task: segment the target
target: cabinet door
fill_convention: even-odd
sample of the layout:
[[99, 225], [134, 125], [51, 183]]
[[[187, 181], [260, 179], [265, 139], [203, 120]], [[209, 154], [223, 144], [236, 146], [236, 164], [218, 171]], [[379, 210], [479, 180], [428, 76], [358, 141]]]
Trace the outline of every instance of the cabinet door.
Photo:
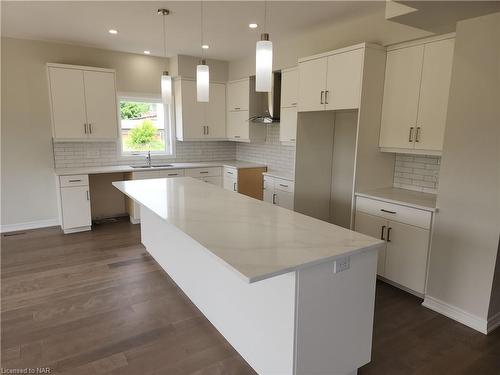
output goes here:
[[227, 111], [249, 110], [249, 79], [246, 80], [244, 80], [233, 82], [229, 82], [227, 85]]
[[89, 126], [90, 137], [102, 139], [116, 139], [118, 132], [117, 107], [116, 100], [115, 77], [114, 73], [108, 72], [84, 71], [85, 102], [86, 104], [87, 122]]
[[87, 138], [86, 130], [86, 118], [84, 88], [83, 73], [81, 70], [49, 67], [50, 92], [51, 98], [53, 126], [54, 130], [54, 138], [70, 138], [74, 139], [83, 138]]
[[299, 63], [299, 75], [298, 106], [299, 112], [310, 111], [319, 111], [325, 109], [324, 98], [324, 94], [326, 90], [327, 62], [327, 58], [320, 58]]
[[294, 206], [294, 194], [290, 192], [286, 192], [281, 190], [275, 190], [276, 198], [275, 196], [275, 201], [278, 206], [292, 210], [293, 210]]
[[226, 88], [225, 84], [215, 83], [210, 83], [210, 102], [205, 104], [206, 108], [206, 114], [205, 124], [207, 127], [207, 131], [206, 138], [216, 138], [218, 139], [226, 137]]
[[414, 133], [416, 126], [417, 114], [424, 47], [421, 45], [387, 52], [385, 83], [381, 122], [380, 143], [380, 147], [395, 148], [414, 148]]
[[454, 39], [449, 39], [427, 44], [424, 46], [424, 58], [422, 74], [417, 122], [417, 132], [415, 142], [415, 149], [434, 150], [442, 150], [450, 85], [454, 46]]
[[249, 140], [249, 111], [232, 111], [227, 113], [227, 135], [228, 139], [233, 140]]
[[223, 187], [224, 189], [236, 192], [237, 190], [237, 179], [225, 176], [223, 178]]
[[325, 101], [327, 110], [333, 110], [352, 109], [359, 108], [360, 98], [362, 70], [364, 53], [364, 49], [359, 49], [351, 51], [337, 54], [328, 57], [327, 78], [327, 84]]
[[[387, 231], [388, 223], [386, 219], [356, 211], [355, 218], [355, 231], [375, 238], [384, 239]], [[378, 254], [377, 275], [385, 276], [386, 249], [385, 245], [383, 249], [379, 250]]]
[[280, 142], [291, 142], [296, 143], [297, 121], [297, 109], [294, 107], [289, 107], [287, 108], [281, 108], [280, 127]]
[[264, 176], [263, 181], [263, 200], [269, 203], [275, 203], [273, 202], [274, 190], [275, 192], [274, 185], [274, 180], [273, 178], [268, 176]]
[[82, 227], [91, 225], [91, 216], [90, 203], [89, 186], [80, 186], [78, 187], [73, 187], [61, 188], [61, 201], [63, 229], [68, 229]]
[[281, 98], [281, 107], [296, 107], [298, 102], [298, 69], [290, 69], [282, 72]]
[[205, 111], [208, 106], [206, 103], [201, 103], [197, 101], [197, 97], [196, 82], [189, 80], [181, 80], [181, 103], [182, 119], [181, 117], [182, 125], [182, 140], [201, 139], [205, 137]]
[[388, 225], [386, 262], [385, 275], [386, 278], [417, 292], [423, 294], [425, 290], [426, 271], [429, 239], [429, 230], [424, 229], [405, 224], [389, 221]]

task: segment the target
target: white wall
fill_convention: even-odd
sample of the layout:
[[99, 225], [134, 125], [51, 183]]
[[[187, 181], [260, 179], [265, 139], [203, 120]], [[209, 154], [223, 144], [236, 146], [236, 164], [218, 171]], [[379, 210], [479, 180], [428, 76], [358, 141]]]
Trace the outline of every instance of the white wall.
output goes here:
[[168, 67], [168, 61], [161, 58], [102, 50], [69, 45], [36, 41], [2, 38], [1, 69], [2, 91], [1, 104], [2, 108], [1, 119], [1, 223], [3, 229], [7, 225], [36, 222], [55, 224], [58, 218], [55, 187], [55, 180], [53, 172], [54, 163], [51, 137], [49, 103], [45, 63], [51, 62], [93, 66], [117, 69], [117, 87], [119, 91], [150, 93], [160, 93], [159, 78], [163, 70]]
[[499, 91], [500, 83], [500, 12], [492, 15], [466, 20], [457, 24], [453, 67], [437, 203], [439, 210], [437, 214], [431, 252], [427, 294], [431, 297], [464, 311], [483, 320], [487, 320], [498, 248], [500, 221], [500, 197], [499, 192], [500, 172], [499, 165], [500, 135]]

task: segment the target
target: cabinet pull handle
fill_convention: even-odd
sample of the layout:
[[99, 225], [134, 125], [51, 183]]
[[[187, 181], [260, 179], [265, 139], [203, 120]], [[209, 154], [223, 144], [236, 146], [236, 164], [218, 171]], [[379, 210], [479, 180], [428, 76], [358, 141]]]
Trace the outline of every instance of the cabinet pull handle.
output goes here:
[[203, 174], [207, 174], [210, 172], [208, 171], [201, 171], [198, 173]]
[[381, 228], [381, 232], [380, 239], [385, 241], [384, 234], [384, 232], [386, 227], [384, 224]]
[[416, 129], [415, 142], [419, 142], [420, 140], [420, 129], [422, 128], [418, 127]]
[[179, 174], [177, 173], [168, 173], [168, 176], [176, 176]]
[[297, 102], [293, 102], [292, 104], [291, 102], [291, 106], [297, 106]]
[[88, 125], [89, 127], [89, 131], [91, 135], [92, 133], [92, 124], [90, 123]]
[[80, 182], [83, 180], [79, 179], [70, 179], [69, 182]]
[[290, 140], [291, 142], [295, 142], [297, 140], [295, 138], [291, 138]]
[[86, 192], [86, 197], [89, 202], [90, 199], [90, 195], [88, 189]]
[[236, 191], [236, 183], [233, 183], [233, 191]]
[[228, 170], [227, 174], [231, 174], [232, 176], [233, 172], [229, 172]]
[[412, 142], [413, 140], [413, 133], [414, 127], [410, 127], [409, 131], [409, 135], [408, 142]]
[[276, 195], [277, 194], [273, 193], [272, 198], [272, 203], [275, 204], [276, 204]]
[[206, 126], [207, 130], [207, 133], [205, 134], [209, 135], [209, 126]]
[[394, 214], [398, 213], [397, 212], [384, 209], [379, 210], [386, 213]]
[[387, 242], [391, 242], [390, 235], [392, 228], [390, 227], [388, 227], [387, 232]]
[[320, 99], [320, 104], [324, 104], [324, 92], [326, 91], [322, 90], [321, 92]]
[[234, 138], [240, 138], [240, 136], [236, 136], [235, 134]]
[[240, 107], [236, 107], [233, 109], [237, 110], [240, 110]]
[[84, 133], [87, 134], [87, 125], [85, 122], [84, 127]]
[[279, 185], [283, 187], [288, 187], [288, 185], [280, 184]]
[[328, 99], [329, 94], [329, 90], [326, 90], [325, 93], [325, 104], [329, 104]]

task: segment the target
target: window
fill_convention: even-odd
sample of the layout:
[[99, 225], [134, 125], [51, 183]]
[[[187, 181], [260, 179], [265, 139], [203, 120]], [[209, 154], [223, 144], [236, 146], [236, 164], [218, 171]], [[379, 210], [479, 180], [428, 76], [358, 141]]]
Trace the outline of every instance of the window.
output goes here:
[[121, 149], [122, 155], [141, 155], [150, 151], [151, 153], [173, 155], [174, 151], [173, 146], [173, 136], [170, 124], [170, 110], [169, 106], [164, 106], [160, 98], [151, 98], [131, 97], [122, 96], [119, 101], [120, 111], [120, 131]]

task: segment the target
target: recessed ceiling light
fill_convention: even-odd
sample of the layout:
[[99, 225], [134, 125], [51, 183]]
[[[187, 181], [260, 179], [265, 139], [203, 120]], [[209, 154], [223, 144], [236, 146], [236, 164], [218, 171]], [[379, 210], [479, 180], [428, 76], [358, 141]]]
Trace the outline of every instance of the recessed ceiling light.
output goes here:
[[144, 52], [143, 50], [144, 54], [149, 55], [151, 52], [148, 50], [144, 50]]
[[116, 34], [119, 32], [115, 29], [110, 29], [107, 31], [111, 34]]
[[254, 29], [258, 27], [258, 24], [254, 23], [250, 23], [249, 26], [249, 28]]
[[203, 44], [202, 47], [204, 49], [209, 49], [209, 45], [205, 44]]

